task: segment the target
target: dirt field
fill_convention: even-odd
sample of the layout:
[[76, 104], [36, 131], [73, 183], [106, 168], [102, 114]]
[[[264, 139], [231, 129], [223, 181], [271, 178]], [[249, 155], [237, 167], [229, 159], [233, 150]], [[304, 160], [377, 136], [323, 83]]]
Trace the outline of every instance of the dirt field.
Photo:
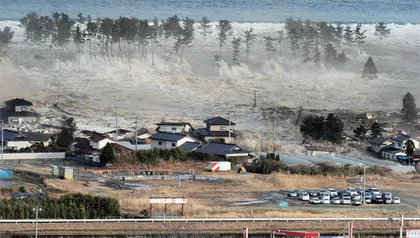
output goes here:
[[[294, 199], [287, 198], [286, 191], [290, 189], [320, 189], [328, 187], [339, 189], [344, 189], [349, 186], [357, 187], [353, 182], [361, 178], [326, 177], [322, 176], [308, 176], [277, 174], [265, 175], [250, 174], [246, 175], [229, 172], [217, 174], [212, 180], [181, 181], [180, 195], [189, 199], [185, 208], [184, 217], [198, 217], [202, 218], [209, 217], [335, 217], [358, 216], [398, 216], [402, 213], [408, 216], [419, 215], [420, 181], [415, 176], [386, 177], [368, 177], [366, 186], [376, 186], [382, 191], [390, 191], [396, 196], [400, 196], [402, 200], [402, 205], [368, 205], [364, 207], [357, 207], [334, 205], [314, 205]], [[115, 197], [119, 200], [124, 211], [135, 214], [144, 209], [149, 209], [149, 197], [178, 197], [178, 180], [147, 180], [132, 182], [140, 186], [133, 190], [109, 187], [102, 182], [91, 181], [87, 183], [83, 181], [64, 180], [53, 178], [49, 178], [44, 181], [49, 187], [67, 192], [72, 192], [76, 191], [90, 194]], [[181, 214], [181, 205], [167, 205], [167, 211], [169, 215]], [[153, 210], [155, 216], [163, 215], [163, 206], [154, 205]], [[289, 208], [279, 208], [279, 201], [289, 201]], [[203, 172], [202, 176], [215, 176], [211, 173]]]

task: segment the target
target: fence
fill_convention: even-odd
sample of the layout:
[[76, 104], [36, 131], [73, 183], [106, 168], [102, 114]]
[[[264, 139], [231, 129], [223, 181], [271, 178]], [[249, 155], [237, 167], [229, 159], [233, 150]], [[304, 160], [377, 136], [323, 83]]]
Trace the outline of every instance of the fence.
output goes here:
[[65, 153], [63, 152], [52, 152], [50, 153], [4, 153], [3, 156], [3, 160], [35, 160], [54, 159], [65, 159]]
[[[322, 222], [363, 221], [369, 222], [370, 221], [391, 222], [400, 221], [400, 217], [395, 218], [389, 217], [391, 218], [219, 218], [197, 219], [39, 219], [37, 223], [51, 223], [49, 224], [58, 223], [135, 223], [139, 222], [146, 223], [161, 223], [166, 222], [171, 223], [188, 223], [199, 222], [201, 223], [210, 222], [276, 222]], [[37, 221], [34, 219], [23, 219], [21, 220], [0, 220], [0, 224], [3, 223], [34, 223]], [[404, 221], [420, 221], [420, 217], [404, 217]]]

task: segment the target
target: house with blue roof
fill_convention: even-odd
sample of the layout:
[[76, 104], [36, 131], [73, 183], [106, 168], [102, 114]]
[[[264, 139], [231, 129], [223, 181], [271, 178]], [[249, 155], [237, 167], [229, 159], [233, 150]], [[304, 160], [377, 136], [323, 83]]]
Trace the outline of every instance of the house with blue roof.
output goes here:
[[420, 149], [419, 141], [418, 141], [411, 137], [406, 135], [402, 135], [393, 139], [394, 147], [394, 148], [403, 150], [407, 149], [405, 148], [405, 144], [408, 140], [412, 140], [416, 149]]
[[182, 145], [187, 142], [196, 142], [194, 139], [184, 134], [177, 133], [159, 132], [149, 137], [150, 140], [151, 138], [151, 148], [167, 149], [171, 149], [179, 147]]
[[405, 152], [405, 150], [399, 149], [394, 147], [394, 143], [393, 145], [385, 146], [387, 147], [382, 148], [380, 153], [382, 158], [392, 160], [398, 160], [399, 157], [406, 157], [407, 155]]

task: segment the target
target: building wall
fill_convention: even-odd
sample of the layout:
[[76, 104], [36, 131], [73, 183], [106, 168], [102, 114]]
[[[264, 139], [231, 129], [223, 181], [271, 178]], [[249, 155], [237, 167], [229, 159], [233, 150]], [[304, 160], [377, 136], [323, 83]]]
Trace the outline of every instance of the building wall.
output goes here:
[[98, 141], [100, 142], [90, 141], [90, 146], [94, 149], [98, 149], [98, 150], [103, 148], [105, 147], [107, 143], [113, 143], [113, 141], [108, 139], [103, 139], [105, 140]]
[[186, 137], [176, 142], [159, 140], [152, 140], [151, 146], [152, 148], [169, 149], [175, 148], [180, 146], [186, 142], [195, 142], [192, 138]]
[[[405, 150], [405, 144], [407, 140], [406, 141], [400, 142], [394, 142], [394, 148], [401, 149], [401, 150]], [[420, 148], [420, 146], [419, 148], [420, 144], [419, 141], [412, 139], [411, 139], [414, 143], [415, 148], [418, 149]]]
[[229, 140], [229, 137], [219, 137], [207, 136], [203, 139], [207, 142], [214, 140], [220, 139], [224, 139], [224, 142], [227, 143], [233, 143], [234, 141], [234, 137], [231, 137]]
[[32, 112], [34, 110], [33, 106], [15, 106], [15, 112], [23, 112], [27, 111]]
[[[229, 130], [229, 126], [228, 125], [224, 126], [218, 125], [211, 125], [208, 129], [211, 131], [227, 131]], [[233, 126], [232, 125], [230, 126], [231, 130], [233, 130]]]
[[184, 131], [184, 126], [167, 125], [162, 125], [160, 126], [159, 127], [159, 131], [162, 132], [179, 133], [185, 132]]
[[11, 124], [16, 124], [28, 122], [30, 123], [31, 122], [36, 122], [37, 120], [37, 118], [35, 117], [8, 117], [8, 123]]
[[335, 153], [334, 152], [318, 151], [308, 151], [307, 154], [309, 156], [317, 156], [324, 155], [335, 156]]
[[29, 141], [8, 141], [6, 147], [12, 149], [18, 150], [29, 147], [32, 145]]
[[47, 153], [6, 153], [2, 156], [4, 156], [4, 160], [28, 160], [51, 159], [65, 159], [65, 152], [49, 152]]

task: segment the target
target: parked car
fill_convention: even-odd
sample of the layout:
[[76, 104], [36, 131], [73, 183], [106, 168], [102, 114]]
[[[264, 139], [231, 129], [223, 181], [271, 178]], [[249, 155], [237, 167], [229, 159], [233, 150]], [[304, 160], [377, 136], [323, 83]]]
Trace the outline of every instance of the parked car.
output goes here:
[[324, 192], [326, 193], [321, 194], [320, 199], [322, 200], [326, 199], [330, 200], [330, 198], [331, 198], [329, 193], [328, 192]]
[[287, 196], [290, 197], [297, 197], [298, 195], [296, 191], [294, 190], [290, 190], [287, 192]]
[[393, 199], [393, 203], [396, 204], [400, 204], [401, 202], [400, 197], [394, 197]]
[[331, 204], [330, 199], [323, 199], [322, 202], [324, 204], [330, 204], [330, 202]]
[[350, 197], [343, 197], [341, 200], [341, 204], [351, 204], [351, 202]]
[[357, 190], [358, 194], [363, 195], [364, 189], [362, 188], [358, 188]]
[[311, 197], [313, 197], [317, 196], [318, 192], [319, 191], [313, 190], [309, 190], [307, 191]]
[[333, 204], [341, 204], [341, 201], [339, 197], [336, 197], [332, 199], [331, 202]]
[[305, 201], [309, 201], [310, 197], [308, 193], [306, 192], [302, 193], [299, 197], [299, 199]]
[[328, 193], [329, 191], [330, 196], [338, 196], [338, 192], [333, 188], [328, 188]]
[[372, 199], [367, 197], [365, 198], [364, 199], [366, 204], [370, 204], [372, 201], [370, 200]]
[[361, 198], [360, 194], [354, 194], [351, 196], [353, 200], [354, 199], [360, 200]]
[[385, 198], [384, 200], [383, 198], [383, 203], [386, 204], [392, 204], [392, 198]]
[[353, 199], [352, 198], [351, 205], [356, 206], [360, 206], [362, 203], [360, 199]]
[[384, 199], [388, 199], [386, 198], [392, 199], [392, 193], [388, 192], [384, 192], [383, 194], [382, 192], [382, 198]]
[[311, 198], [310, 198], [309, 202], [312, 204], [320, 204], [321, 202], [321, 200], [319, 198], [315, 197]]
[[354, 188], [348, 187], [350, 188], [347, 188], [346, 192], [348, 192], [351, 196], [357, 194], [357, 190]]
[[297, 190], [297, 195], [299, 196], [306, 191], [302, 190]]
[[342, 193], [341, 194], [341, 198], [348, 197], [350, 198], [351, 197], [350, 193], [346, 192]]
[[378, 204], [382, 204], [383, 202], [383, 200], [381, 196], [374, 196], [372, 200], [372, 203]]
[[368, 189], [368, 193], [369, 192], [374, 196], [380, 195], [379, 196], [381, 195], [379, 190], [375, 187], [372, 187]]
[[325, 193], [325, 190], [319, 190], [317, 196], [320, 196]]
[[372, 199], [373, 195], [369, 192], [366, 192], [365, 195], [366, 198]]

